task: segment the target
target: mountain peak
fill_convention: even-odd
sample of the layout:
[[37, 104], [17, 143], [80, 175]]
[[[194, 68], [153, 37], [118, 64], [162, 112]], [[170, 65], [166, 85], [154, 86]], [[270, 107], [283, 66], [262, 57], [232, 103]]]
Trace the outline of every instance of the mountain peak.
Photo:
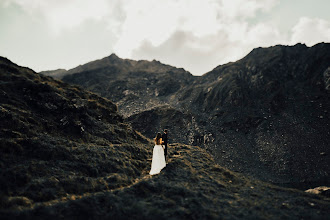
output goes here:
[[306, 44], [302, 43], [298, 43], [293, 46], [295, 47], [303, 47], [307, 48]]
[[114, 53], [113, 53], [107, 58], [114, 59], [121, 59]]

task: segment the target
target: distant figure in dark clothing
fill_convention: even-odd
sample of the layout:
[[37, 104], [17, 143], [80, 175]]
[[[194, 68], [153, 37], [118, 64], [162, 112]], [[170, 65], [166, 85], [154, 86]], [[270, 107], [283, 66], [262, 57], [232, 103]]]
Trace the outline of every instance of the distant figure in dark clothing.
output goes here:
[[168, 137], [168, 130], [166, 129], [164, 129], [164, 133], [162, 135], [162, 140], [164, 143], [163, 144], [165, 147], [164, 151], [165, 159], [166, 160], [167, 155], [167, 151]]

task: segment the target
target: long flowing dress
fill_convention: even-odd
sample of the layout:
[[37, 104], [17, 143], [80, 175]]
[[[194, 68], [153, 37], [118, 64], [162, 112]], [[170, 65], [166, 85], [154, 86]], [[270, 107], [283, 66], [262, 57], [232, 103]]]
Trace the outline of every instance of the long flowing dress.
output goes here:
[[162, 145], [155, 145], [153, 149], [153, 153], [152, 162], [151, 166], [150, 175], [154, 175], [160, 173], [160, 172], [166, 165], [164, 153], [164, 149], [163, 149]]

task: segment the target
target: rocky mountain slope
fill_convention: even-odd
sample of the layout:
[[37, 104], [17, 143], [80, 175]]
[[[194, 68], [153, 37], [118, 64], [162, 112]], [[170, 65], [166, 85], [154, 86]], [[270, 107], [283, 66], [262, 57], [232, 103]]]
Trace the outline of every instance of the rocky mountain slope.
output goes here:
[[[116, 106], [108, 100], [74, 86], [38, 74], [29, 69], [20, 67], [4, 58], [0, 58], [0, 95], [1, 99], [0, 152], [0, 213], [1, 219], [57, 219], [61, 218], [90, 219], [110, 218], [119, 219], [204, 219], [284, 219], [324, 219], [328, 217], [330, 201], [327, 196], [310, 194], [297, 190], [283, 188], [245, 177], [219, 166], [205, 149], [181, 144], [173, 144], [169, 147], [171, 158], [167, 166], [158, 176], [149, 176], [152, 143], [123, 122], [123, 118], [117, 112]], [[171, 115], [172, 108], [164, 112]]]
[[151, 154], [149, 141], [123, 122], [123, 118], [117, 112], [117, 107], [111, 102], [92, 93], [36, 73], [29, 69], [20, 67], [4, 58], [0, 58], [0, 113], [0, 196], [0, 203], [2, 208], [9, 208], [21, 205], [29, 206], [35, 203], [48, 201], [69, 196], [72, 194], [76, 195], [115, 188], [131, 184], [135, 178], [139, 177], [149, 164], [147, 160]]
[[66, 72], [66, 74], [62, 79], [66, 82], [80, 85], [87, 89], [97, 93], [104, 97], [109, 98], [115, 102], [118, 106], [120, 113], [127, 116], [147, 110], [157, 106], [166, 104], [173, 94], [174, 94], [187, 84], [191, 83], [194, 78], [191, 74], [182, 69], [178, 69], [161, 63], [155, 60], [151, 62], [147, 61], [137, 61], [118, 58], [114, 53], [108, 57], [79, 66]]
[[169, 128], [171, 141], [177, 141], [205, 147], [214, 157], [219, 164], [233, 170], [270, 182], [298, 187], [316, 186], [330, 183], [329, 146], [329, 121], [330, 44], [322, 43], [309, 48], [304, 45], [284, 46], [279, 45], [268, 48], [257, 48], [239, 61], [222, 65], [200, 77], [195, 77], [181, 69], [176, 69], [157, 62], [122, 60], [115, 55], [83, 65], [69, 71], [69, 75], [63, 77], [64, 81], [82, 86], [114, 101], [119, 105], [119, 110], [134, 127], [148, 137], [153, 137], [154, 133], [164, 128]]
[[231, 169], [250, 174], [261, 179], [277, 183], [290, 183], [294, 185], [315, 184], [328, 184], [330, 180], [329, 147], [328, 141], [330, 137], [329, 129], [330, 119], [328, 113], [330, 106], [329, 93], [326, 76], [330, 66], [330, 44], [319, 44], [309, 48], [304, 45], [299, 44], [294, 46], [276, 46], [268, 48], [258, 48], [239, 61], [220, 66], [205, 75], [179, 95], [180, 102], [184, 109], [191, 109], [201, 118], [207, 122], [203, 129], [208, 131], [214, 139], [213, 144], [207, 144], [208, 149], [215, 155], [219, 164], [224, 165]]

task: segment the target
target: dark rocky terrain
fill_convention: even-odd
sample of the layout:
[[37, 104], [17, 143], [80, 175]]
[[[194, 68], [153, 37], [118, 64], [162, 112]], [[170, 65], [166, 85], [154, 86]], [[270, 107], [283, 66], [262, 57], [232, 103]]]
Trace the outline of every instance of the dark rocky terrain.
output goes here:
[[236, 171], [250, 174], [261, 179], [276, 183], [286, 183], [292, 186], [303, 187], [308, 184], [312, 185], [329, 184], [330, 179], [329, 148], [328, 140], [330, 139], [329, 126], [330, 122], [328, 112], [330, 108], [329, 92], [327, 85], [326, 73], [330, 65], [330, 44], [319, 44], [309, 48], [304, 45], [299, 44], [291, 47], [277, 46], [266, 48], [258, 48], [239, 61], [220, 66], [205, 75], [179, 95], [180, 104], [186, 109], [191, 109], [208, 123], [203, 128], [212, 134], [214, 142], [206, 146], [215, 156], [218, 163]]
[[200, 77], [195, 77], [183, 70], [168, 66], [155, 61], [135, 61], [121, 59], [114, 55], [78, 67], [69, 71], [62, 79], [67, 82], [80, 85], [89, 90], [113, 100], [119, 107], [119, 111], [132, 126], [150, 139], [158, 131], [164, 128], [169, 128], [171, 141], [202, 146], [213, 155], [217, 163], [227, 168], [273, 183], [301, 188], [306, 188], [330, 183], [329, 144], [330, 135], [329, 126], [330, 51], [330, 44], [321, 43], [311, 47], [300, 44], [293, 46], [277, 46], [266, 48], [256, 48], [244, 58], [238, 61], [219, 66]]
[[89, 90], [97, 93], [104, 97], [108, 98], [115, 102], [118, 106], [120, 113], [126, 117], [152, 108], [161, 105], [167, 104], [174, 94], [186, 85], [191, 83], [194, 78], [190, 73], [184, 70], [162, 64], [155, 60], [151, 62], [147, 61], [137, 61], [126, 59], [121, 59], [114, 54], [108, 57], [79, 66], [66, 72], [62, 79], [66, 82], [80, 85]]
[[29, 69], [20, 67], [4, 58], [0, 58], [0, 105], [0, 156], [0, 186], [1, 208], [8, 208], [20, 206], [30, 206], [36, 203], [69, 197], [73, 194], [77, 195], [116, 188], [131, 184], [150, 165], [147, 160], [150, 156], [150, 142], [123, 122], [123, 118], [117, 112], [117, 106], [108, 100], [81, 89], [36, 73]]
[[[330, 214], [329, 206], [330, 202], [329, 198], [322, 194], [316, 195], [293, 189], [287, 189], [243, 176], [221, 167], [205, 149], [181, 144], [172, 144], [169, 148], [170, 159], [166, 168], [158, 175], [152, 177], [148, 175], [153, 144], [125, 123], [112, 102], [95, 94], [36, 73], [29, 69], [18, 66], [4, 58], [0, 58], [0, 96], [1, 100], [0, 151], [0, 213], [1, 219], [121, 219], [281, 219], [326, 219]], [[166, 109], [160, 108], [159, 114], [171, 115], [180, 114], [170, 108]]]

